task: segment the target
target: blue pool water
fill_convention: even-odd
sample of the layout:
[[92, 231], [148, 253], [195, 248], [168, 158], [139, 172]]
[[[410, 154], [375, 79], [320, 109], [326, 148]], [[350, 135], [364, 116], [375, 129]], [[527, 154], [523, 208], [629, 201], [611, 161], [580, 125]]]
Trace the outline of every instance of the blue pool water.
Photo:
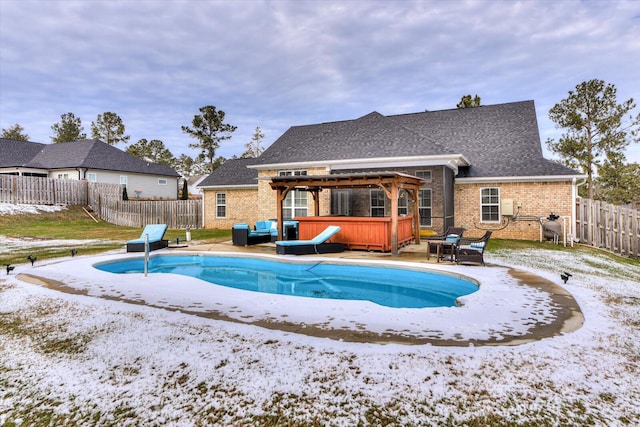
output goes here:
[[[158, 255], [149, 259], [148, 273], [173, 273], [197, 278], [214, 284], [251, 291], [285, 295], [347, 300], [367, 300], [385, 306], [399, 308], [415, 308], [455, 306], [458, 297], [475, 292], [479, 287], [474, 283], [457, 277], [444, 274], [406, 269], [333, 263], [323, 261], [315, 263], [301, 262], [288, 262], [251, 258], [190, 255]], [[112, 273], [142, 273], [144, 269], [144, 259], [137, 258], [97, 264], [95, 268]]]

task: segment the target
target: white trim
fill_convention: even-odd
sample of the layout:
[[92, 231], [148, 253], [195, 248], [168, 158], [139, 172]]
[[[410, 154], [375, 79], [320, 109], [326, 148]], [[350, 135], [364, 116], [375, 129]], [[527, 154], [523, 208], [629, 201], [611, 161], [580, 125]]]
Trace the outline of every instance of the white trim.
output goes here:
[[[493, 186], [491, 187], [481, 187], [479, 193], [480, 210], [479, 208], [480, 215], [480, 223], [493, 224], [500, 223], [501, 213], [501, 194], [500, 187]], [[484, 206], [492, 207], [497, 205], [498, 211], [497, 220], [484, 220], [483, 215], [483, 208]], [[498, 197], [497, 203], [483, 203], [483, 191], [486, 190], [493, 190], [493, 189], [497, 190], [497, 199]], [[490, 197], [491, 195], [487, 195]]]
[[[217, 192], [215, 195], [215, 218], [218, 219], [227, 219], [227, 201], [226, 192]], [[222, 206], [224, 206], [225, 215], [223, 216], [219, 216], [218, 213], [218, 208]], [[218, 198], [221, 194], [224, 198], [224, 204], [220, 204]]]
[[454, 183], [458, 184], [492, 183], [519, 182], [539, 182], [562, 181], [572, 182], [575, 179], [583, 179], [587, 177], [584, 175], [549, 175], [547, 176], [517, 176], [495, 177], [485, 177], [463, 178], [456, 178]]
[[384, 168], [393, 167], [430, 166], [446, 166], [457, 172], [459, 166], [467, 166], [471, 163], [461, 154], [454, 154], [450, 155], [422, 156], [387, 157], [381, 158], [349, 159], [338, 159], [317, 161], [297, 162], [270, 164], [250, 165], [246, 166], [251, 169], [262, 170], [286, 170], [295, 169], [316, 168], [320, 167], [324, 168], [329, 172], [333, 170], [352, 169]]

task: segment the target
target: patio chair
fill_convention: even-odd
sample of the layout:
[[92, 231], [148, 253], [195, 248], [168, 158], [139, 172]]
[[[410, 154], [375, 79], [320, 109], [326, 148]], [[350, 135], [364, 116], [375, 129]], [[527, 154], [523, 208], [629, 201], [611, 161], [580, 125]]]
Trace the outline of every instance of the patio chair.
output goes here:
[[331, 225], [311, 240], [296, 240], [276, 241], [276, 254], [291, 254], [295, 255], [310, 254], [335, 253], [342, 252], [346, 249], [342, 243], [330, 243], [329, 240], [340, 231], [341, 227], [332, 225]]
[[456, 248], [456, 262], [466, 264], [468, 263], [485, 265], [483, 257], [484, 251], [493, 231], [487, 231], [480, 239], [462, 239]]
[[[437, 253], [437, 248], [440, 243], [438, 241], [446, 242], [448, 236], [452, 235], [456, 235], [462, 238], [464, 232], [464, 228], [460, 227], [455, 227], [449, 226], [444, 234], [431, 236], [427, 238], [429, 247], [428, 249], [429, 253]], [[452, 256], [455, 254], [455, 247], [450, 245], [443, 245], [441, 253], [441, 258], [447, 255]]]
[[145, 235], [148, 235], [149, 251], [151, 251], [168, 247], [168, 240], [163, 239], [165, 233], [168, 228], [166, 224], [147, 224], [141, 234], [140, 238], [128, 241], [126, 244], [126, 252], [145, 252]]

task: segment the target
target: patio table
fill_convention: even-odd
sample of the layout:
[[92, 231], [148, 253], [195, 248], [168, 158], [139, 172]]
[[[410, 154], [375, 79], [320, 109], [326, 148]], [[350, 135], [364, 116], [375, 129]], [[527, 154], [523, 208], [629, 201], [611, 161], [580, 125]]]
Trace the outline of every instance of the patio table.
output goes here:
[[439, 264], [441, 256], [444, 252], [444, 248], [451, 248], [451, 256], [450, 261], [454, 263], [454, 255], [455, 251], [456, 243], [443, 240], [427, 240], [427, 260], [430, 260], [431, 250], [431, 244], [435, 244], [436, 248], [437, 261]]

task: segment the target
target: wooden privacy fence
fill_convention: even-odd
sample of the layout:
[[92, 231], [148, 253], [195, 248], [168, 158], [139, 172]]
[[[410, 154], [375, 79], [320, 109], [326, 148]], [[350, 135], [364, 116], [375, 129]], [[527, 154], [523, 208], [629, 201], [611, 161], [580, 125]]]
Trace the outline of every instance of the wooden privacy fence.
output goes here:
[[121, 184], [94, 183], [83, 180], [56, 179], [48, 178], [4, 175], [0, 174], [0, 203], [58, 205], [73, 205], [90, 206], [99, 217], [105, 221], [121, 226], [142, 227], [147, 224], [164, 223], [170, 228], [202, 228], [202, 200], [160, 200], [156, 201], [122, 200], [122, 188]]
[[171, 229], [184, 228], [202, 228], [202, 200], [164, 200], [152, 201], [122, 200], [118, 198], [98, 196], [91, 204], [93, 211], [101, 218], [107, 222], [122, 226], [137, 227], [143, 227], [148, 224], [154, 224], [158, 223], [165, 224]]
[[16, 176], [12, 175], [0, 175], [0, 203], [25, 204], [62, 205], [87, 205], [87, 181], [53, 179], [49, 178]]
[[626, 208], [588, 199], [578, 199], [576, 208], [576, 238], [581, 242], [596, 247], [606, 249], [619, 254], [636, 258], [640, 257], [640, 210]]

